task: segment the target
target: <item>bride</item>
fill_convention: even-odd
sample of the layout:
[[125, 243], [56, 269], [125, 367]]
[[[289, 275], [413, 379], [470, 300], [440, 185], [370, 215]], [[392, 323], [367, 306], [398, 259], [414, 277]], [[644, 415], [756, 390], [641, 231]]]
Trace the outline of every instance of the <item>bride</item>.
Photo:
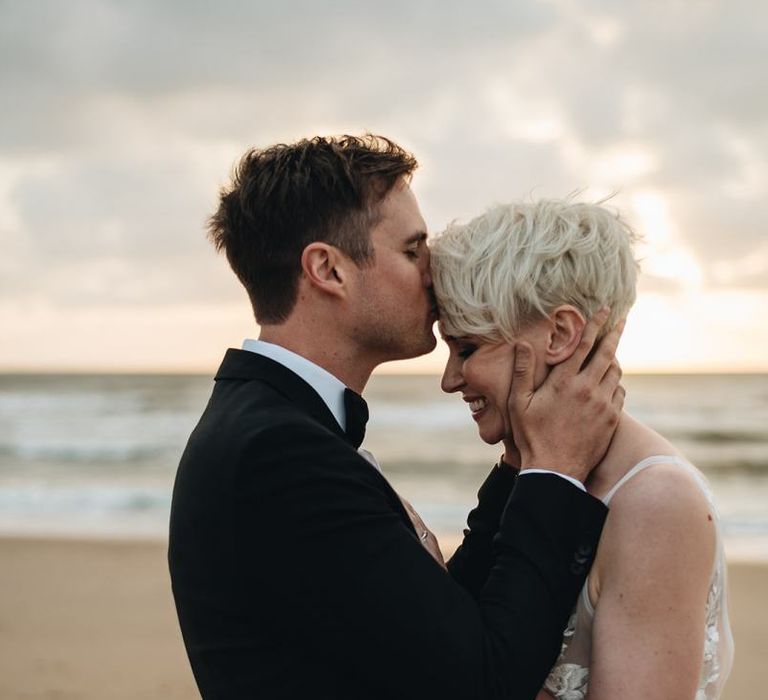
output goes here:
[[[593, 700], [713, 700], [719, 697], [732, 664], [733, 643], [727, 619], [724, 557], [715, 506], [704, 478], [666, 439], [625, 413], [607, 453], [588, 479], [585, 489], [611, 506], [595, 561], [563, 637], [562, 650], [537, 700]], [[444, 391], [462, 393], [484, 442], [504, 444], [504, 462], [518, 467], [508, 400], [513, 352], [535, 363], [536, 383], [542, 382], [552, 367], [568, 359], [577, 348], [585, 322], [606, 305], [612, 310], [606, 331], [624, 317], [634, 301], [637, 266], [631, 250], [636, 236], [621, 219], [600, 205], [560, 201], [498, 206], [465, 225], [452, 225], [435, 239], [431, 247], [433, 282], [440, 309], [440, 327], [450, 353], [441, 383]]]

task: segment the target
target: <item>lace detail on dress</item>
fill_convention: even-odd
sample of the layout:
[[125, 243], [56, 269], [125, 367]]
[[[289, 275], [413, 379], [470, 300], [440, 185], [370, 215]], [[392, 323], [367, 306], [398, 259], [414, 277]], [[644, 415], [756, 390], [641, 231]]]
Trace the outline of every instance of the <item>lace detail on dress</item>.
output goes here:
[[[556, 698], [564, 700], [584, 700], [588, 687], [589, 668], [577, 664], [564, 662], [556, 664], [545, 683], [545, 689]], [[570, 618], [567, 626], [563, 634], [563, 641], [561, 649], [561, 659], [565, 653], [571, 638], [575, 632], [577, 615], [575, 612]]]
[[545, 683], [545, 687], [554, 697], [564, 700], [584, 700], [588, 689], [588, 681], [589, 669], [576, 664], [564, 663], [555, 667]]
[[718, 556], [709, 591], [706, 608], [707, 612], [703, 662], [698, 692], [695, 700], [707, 700], [711, 697], [710, 692], [718, 687], [721, 673], [719, 652], [721, 648], [720, 621], [720, 605], [724, 604], [723, 593], [725, 574], [723, 560]]

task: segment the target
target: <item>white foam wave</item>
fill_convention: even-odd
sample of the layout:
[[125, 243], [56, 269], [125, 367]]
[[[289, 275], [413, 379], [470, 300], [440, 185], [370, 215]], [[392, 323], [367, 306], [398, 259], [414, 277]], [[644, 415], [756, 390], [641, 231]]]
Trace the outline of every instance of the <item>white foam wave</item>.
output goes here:
[[164, 513], [169, 512], [171, 496], [170, 489], [166, 487], [143, 485], [70, 485], [20, 484], [0, 486], [0, 511], [6, 516], [14, 515], [18, 516], [84, 514], [113, 514], [158, 511]]

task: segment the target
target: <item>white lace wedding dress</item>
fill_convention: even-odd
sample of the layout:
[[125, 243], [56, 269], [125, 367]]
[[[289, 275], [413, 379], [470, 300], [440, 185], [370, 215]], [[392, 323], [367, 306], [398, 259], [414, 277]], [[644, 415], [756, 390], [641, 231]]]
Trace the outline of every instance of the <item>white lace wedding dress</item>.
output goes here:
[[[672, 463], [677, 464], [693, 473], [697, 482], [710, 503], [715, 521], [716, 541], [716, 555], [710, 582], [706, 611], [706, 630], [702, 669], [695, 700], [716, 700], [720, 695], [731, 668], [733, 657], [733, 641], [729, 625], [726, 601], [726, 566], [718, 516], [708, 483], [697, 469], [677, 456], [658, 455], [644, 459], [625, 474], [602, 500], [607, 505], [621, 486], [643, 469], [658, 463]], [[591, 656], [592, 625], [595, 612], [589, 598], [588, 579], [579, 596], [575, 610], [565, 630], [561, 653], [545, 684], [545, 690], [557, 700], [583, 700], [587, 697]]]

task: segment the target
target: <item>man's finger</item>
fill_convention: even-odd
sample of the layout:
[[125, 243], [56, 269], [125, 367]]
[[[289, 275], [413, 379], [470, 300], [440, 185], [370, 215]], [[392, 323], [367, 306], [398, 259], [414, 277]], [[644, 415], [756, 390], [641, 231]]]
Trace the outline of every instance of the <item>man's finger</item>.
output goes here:
[[514, 346], [513, 370], [510, 391], [510, 406], [519, 407], [525, 409], [534, 390], [535, 361], [531, 345], [524, 341], [517, 341]]
[[605, 373], [600, 382], [600, 386], [605, 389], [606, 393], [610, 392], [612, 393], [620, 381], [623, 375], [622, 369], [615, 359], [610, 364], [608, 369]]
[[579, 344], [571, 357], [567, 360], [559, 365], [563, 370], [575, 375], [580, 371], [583, 364], [592, 349], [600, 330], [607, 320], [610, 312], [609, 308], [604, 306], [595, 313], [585, 326]]
[[618, 384], [612, 396], [612, 405], [619, 415], [620, 415], [623, 409], [626, 393], [626, 391], [622, 385]]
[[608, 372], [615, 360], [615, 354], [625, 326], [626, 320], [625, 317], [618, 322], [614, 328], [610, 330], [600, 342], [596, 352], [590, 360], [584, 371], [588, 375], [598, 381]]

